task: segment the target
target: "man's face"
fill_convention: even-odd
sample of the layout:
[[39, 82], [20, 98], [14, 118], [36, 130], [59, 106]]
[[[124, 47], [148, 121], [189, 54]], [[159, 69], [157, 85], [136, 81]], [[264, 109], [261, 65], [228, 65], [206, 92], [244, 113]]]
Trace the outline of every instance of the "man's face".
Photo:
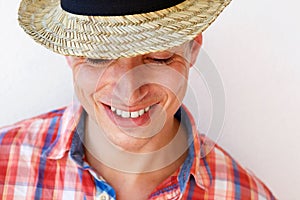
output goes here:
[[130, 58], [121, 58], [114, 60], [92, 59], [80, 57], [66, 57], [72, 69], [73, 75], [75, 92], [79, 100], [88, 114], [89, 119], [95, 122], [108, 139], [113, 143], [125, 149], [138, 149], [160, 134], [165, 134], [171, 131], [174, 125], [174, 115], [180, 106], [186, 90], [189, 69], [191, 65], [191, 60], [198, 52], [195, 53], [190, 42], [177, 47], [161, 52], [151, 53]]

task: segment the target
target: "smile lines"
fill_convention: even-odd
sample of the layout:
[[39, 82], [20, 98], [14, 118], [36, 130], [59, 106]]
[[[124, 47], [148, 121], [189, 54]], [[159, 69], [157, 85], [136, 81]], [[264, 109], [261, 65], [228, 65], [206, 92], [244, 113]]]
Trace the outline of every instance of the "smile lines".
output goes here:
[[125, 111], [115, 108], [111, 106], [111, 108], [110, 106], [112, 112], [113, 112], [119, 116], [123, 118], [137, 118], [143, 115], [149, 111], [150, 110], [150, 106], [147, 107], [138, 111], [131, 112], [127, 111]]

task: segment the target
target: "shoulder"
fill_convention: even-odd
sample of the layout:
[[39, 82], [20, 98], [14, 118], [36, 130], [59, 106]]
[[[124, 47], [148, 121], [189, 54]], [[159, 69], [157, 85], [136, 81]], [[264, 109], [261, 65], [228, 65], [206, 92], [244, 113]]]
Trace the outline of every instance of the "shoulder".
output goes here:
[[[204, 136], [200, 136], [201, 161], [202, 165], [206, 165], [207, 170], [211, 181], [210, 188], [209, 190], [213, 190], [215, 195], [218, 194], [225, 198], [231, 196], [236, 198], [234, 199], [275, 199], [268, 187], [254, 174], [244, 167], [237, 161], [227, 152], [217, 144], [216, 144], [208, 138]], [[222, 196], [224, 194], [227, 196]]]
[[[61, 122], [61, 118], [66, 108], [57, 109], [25, 120], [16, 123], [12, 125], [7, 126], [0, 128], [0, 145], [1, 149], [5, 148], [9, 148], [14, 145], [21, 145], [34, 146], [38, 148], [44, 145], [43, 142], [46, 138], [55, 135], [58, 130], [59, 126]], [[1, 155], [1, 150], [0, 153]]]

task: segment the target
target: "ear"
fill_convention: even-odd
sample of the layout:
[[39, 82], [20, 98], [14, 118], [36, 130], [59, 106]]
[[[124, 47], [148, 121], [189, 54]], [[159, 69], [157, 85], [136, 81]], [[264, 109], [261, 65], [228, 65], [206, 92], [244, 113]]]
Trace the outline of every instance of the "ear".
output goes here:
[[190, 66], [192, 67], [195, 63], [197, 59], [200, 49], [202, 45], [202, 33], [201, 33], [195, 37], [192, 42], [191, 49], [191, 57]]
[[73, 60], [71, 56], [65, 56], [67, 63], [70, 68], [72, 68], [72, 66]]

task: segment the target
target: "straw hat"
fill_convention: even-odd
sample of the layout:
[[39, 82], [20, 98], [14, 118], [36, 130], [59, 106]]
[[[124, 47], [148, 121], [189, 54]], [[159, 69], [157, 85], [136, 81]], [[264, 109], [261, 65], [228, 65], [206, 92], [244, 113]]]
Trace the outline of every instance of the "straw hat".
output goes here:
[[38, 43], [55, 52], [65, 55], [82, 56], [92, 58], [115, 59], [121, 57], [130, 57], [142, 54], [159, 51], [178, 46], [192, 39], [207, 28], [217, 17], [230, 2], [231, 0], [163, 0], [156, 1], [150, 0], [128, 0], [121, 3], [115, 0], [21, 0], [18, 16], [19, 23], [23, 30], [29, 35]]

